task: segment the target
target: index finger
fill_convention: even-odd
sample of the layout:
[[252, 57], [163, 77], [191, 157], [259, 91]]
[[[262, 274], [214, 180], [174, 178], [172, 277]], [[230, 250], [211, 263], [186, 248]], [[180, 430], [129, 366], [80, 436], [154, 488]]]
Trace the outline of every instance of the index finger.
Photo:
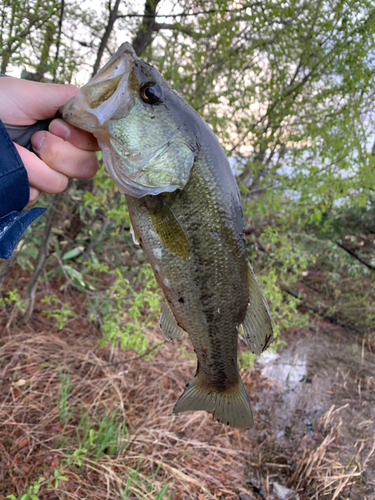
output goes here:
[[67, 141], [76, 147], [83, 150], [90, 151], [99, 151], [100, 149], [96, 139], [91, 133], [84, 131], [73, 126], [67, 123], [60, 119], [54, 119], [49, 126], [49, 132]]
[[57, 84], [36, 82], [10, 77], [0, 78], [0, 83], [2, 98], [0, 102], [0, 117], [4, 123], [16, 125], [30, 125], [39, 120], [48, 119], [54, 117], [58, 109], [63, 105], [78, 92], [78, 88], [69, 84]]

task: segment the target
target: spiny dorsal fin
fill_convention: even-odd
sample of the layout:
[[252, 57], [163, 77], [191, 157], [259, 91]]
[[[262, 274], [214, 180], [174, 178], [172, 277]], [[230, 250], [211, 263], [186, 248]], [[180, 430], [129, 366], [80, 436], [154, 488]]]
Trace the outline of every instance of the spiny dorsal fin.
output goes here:
[[163, 336], [168, 341], [179, 339], [183, 336], [184, 330], [179, 327], [168, 305], [163, 301], [161, 308], [160, 325]]
[[250, 263], [249, 264], [248, 276], [249, 286], [249, 303], [244, 321], [242, 325], [244, 339], [245, 339], [250, 349], [254, 354], [259, 355], [265, 350], [267, 349], [273, 339], [273, 327], [267, 302], [265, 297], [256, 278]]

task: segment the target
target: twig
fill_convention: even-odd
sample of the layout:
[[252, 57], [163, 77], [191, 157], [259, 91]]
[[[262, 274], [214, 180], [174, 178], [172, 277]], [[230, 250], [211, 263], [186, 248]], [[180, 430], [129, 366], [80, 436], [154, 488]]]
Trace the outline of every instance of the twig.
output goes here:
[[49, 213], [48, 213], [42, 238], [42, 242], [39, 251], [33, 274], [28, 285], [25, 300], [26, 298], [27, 306], [26, 311], [22, 318], [22, 322], [26, 323], [29, 320], [34, 308], [35, 296], [39, 281], [39, 279], [42, 273], [48, 257], [48, 249], [50, 236], [57, 211], [63, 196], [63, 191], [55, 196], [49, 208]]
[[[329, 320], [332, 324], [337, 324], [345, 328], [349, 329], [358, 333], [362, 333], [361, 331], [354, 327], [343, 322], [333, 315], [329, 316], [323, 311], [320, 309], [315, 308], [301, 301], [298, 307], [302, 307], [315, 313], [324, 318]], [[301, 296], [296, 292], [285, 287], [280, 288], [285, 292], [300, 300], [301, 300]]]
[[152, 13], [136, 14], [135, 13], [123, 14], [116, 16], [119, 18], [136, 18], [140, 17], [145, 18], [156, 18], [160, 17], [167, 18], [173, 18], [194, 17], [203, 14], [228, 13], [237, 13], [245, 10], [248, 8], [258, 7], [262, 7], [264, 3], [258, 2], [254, 2], [245, 5], [240, 8], [236, 9], [212, 9], [194, 12], [192, 13], [187, 13], [183, 12], [179, 14], [159, 14], [153, 15]]
[[375, 271], [375, 267], [370, 264], [369, 264], [362, 259], [352, 250], [346, 247], [337, 241], [336, 240], [336, 245], [338, 246], [361, 263], [367, 267], [369, 269], [373, 271]]
[[98, 244], [99, 244], [103, 237], [111, 222], [111, 220], [107, 217], [106, 217], [103, 222], [102, 226], [98, 234], [94, 240], [90, 242], [89, 246], [88, 246], [83, 255], [82, 262], [86, 262], [89, 258], [91, 253]]
[[143, 358], [161, 346], [167, 342], [166, 340], [165, 340], [161, 342], [148, 349], [146, 352], [141, 355], [132, 358], [128, 358], [124, 360], [116, 362], [106, 364], [102, 365], [101, 364], [102, 368], [113, 366], [116, 366], [125, 363]]

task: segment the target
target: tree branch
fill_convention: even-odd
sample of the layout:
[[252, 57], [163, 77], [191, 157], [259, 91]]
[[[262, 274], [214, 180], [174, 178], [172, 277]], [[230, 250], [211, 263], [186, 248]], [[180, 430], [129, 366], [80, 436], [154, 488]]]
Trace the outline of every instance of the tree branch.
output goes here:
[[281, 287], [282, 290], [292, 296], [301, 301], [298, 306], [299, 307], [304, 308], [313, 312], [317, 314], [321, 317], [329, 320], [332, 324], [336, 324], [343, 327], [356, 332], [361, 333], [358, 329], [346, 323], [341, 321], [336, 315], [327, 315], [327, 312], [321, 309], [315, 308], [303, 302], [302, 301], [302, 297], [296, 292], [290, 289], [285, 287]]
[[39, 283], [39, 279], [45, 267], [48, 256], [48, 250], [51, 232], [57, 211], [63, 196], [65, 192], [62, 192], [55, 195], [49, 209], [42, 238], [42, 240], [35, 265], [34, 271], [28, 285], [25, 298], [27, 305], [26, 311], [22, 318], [22, 322], [28, 322], [33, 311], [35, 299], [36, 291]]
[[152, 347], [145, 351], [145, 353], [141, 355], [132, 358], [128, 358], [124, 360], [107, 364], [101, 365], [103, 368], [113, 366], [115, 366], [126, 363], [143, 358], [161, 346], [167, 342], [166, 340], [163, 341], [156, 344]]
[[65, 0], [61, 0], [60, 13], [58, 25], [58, 30], [56, 44], [55, 63], [53, 71], [53, 81], [56, 82], [56, 75], [57, 71], [59, 54], [61, 39], [62, 32], [62, 28], [64, 13], [65, 4]]
[[336, 245], [338, 246], [361, 263], [362, 264], [366, 266], [369, 269], [373, 271], [375, 271], [375, 267], [370, 264], [369, 264], [366, 262], [361, 258], [352, 250], [346, 247], [342, 244], [337, 241], [336, 240]]
[[101, 60], [106, 46], [113, 29], [114, 23], [121, 16], [118, 16], [118, 11], [119, 5], [121, 0], [116, 0], [113, 10], [111, 7], [111, 4], [109, 4], [109, 16], [106, 28], [100, 43], [99, 48], [97, 53], [97, 57], [93, 68], [92, 77], [96, 74], [100, 66]]
[[154, 23], [154, 25], [153, 30], [157, 32], [161, 30], [165, 30], [166, 29], [178, 31], [194, 38], [195, 39], [197, 39], [214, 36], [214, 34], [208, 35], [202, 34], [204, 33], [199, 33], [188, 27], [184, 26], [178, 23]]
[[139, 17], [144, 18], [152, 17], [153, 19], [161, 17], [166, 18], [174, 18], [193, 17], [204, 14], [223, 13], [235, 13], [243, 11], [248, 8], [257, 7], [264, 5], [263, 2], [253, 2], [246, 5], [240, 8], [236, 9], [211, 9], [204, 11], [199, 11], [191, 13], [169, 14], [159, 14], [154, 16], [150, 13], [138, 14], [133, 13], [129, 14], [120, 15], [119, 18], [135, 18]]

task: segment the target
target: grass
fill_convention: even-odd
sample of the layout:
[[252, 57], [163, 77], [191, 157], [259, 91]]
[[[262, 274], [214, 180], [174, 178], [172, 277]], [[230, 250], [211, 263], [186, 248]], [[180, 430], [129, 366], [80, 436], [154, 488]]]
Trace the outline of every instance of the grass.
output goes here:
[[[178, 351], [192, 353], [187, 338], [178, 343], [163, 343], [149, 356], [141, 358], [131, 351], [123, 351], [117, 345], [101, 348], [98, 343], [100, 335], [85, 318], [85, 306], [80, 295], [66, 292], [63, 299], [77, 315], [65, 325], [62, 331], [50, 324], [37, 309], [31, 322], [25, 326], [14, 324], [7, 330], [10, 311], [0, 313], [0, 499], [19, 500], [139, 499], [154, 500], [238, 500], [240, 493], [246, 493], [251, 500], [275, 500], [272, 490], [272, 480], [298, 491], [300, 500], [345, 500], [360, 487], [364, 477], [375, 469], [374, 424], [361, 412], [374, 401], [375, 386], [370, 374], [357, 379], [340, 372], [332, 390], [332, 396], [350, 400], [344, 410], [335, 400], [314, 422], [312, 436], [302, 434], [303, 418], [294, 414], [286, 446], [280, 445], [275, 435], [282, 392], [262, 377], [256, 367], [243, 369], [242, 376], [254, 409], [255, 427], [250, 433], [234, 430], [214, 422], [211, 416], [201, 411], [174, 416], [171, 409], [196, 370], [195, 357], [183, 355]], [[359, 432], [355, 446], [350, 446], [344, 431], [348, 426], [348, 407], [356, 418], [350, 425]], [[150, 346], [161, 343], [160, 331], [148, 329]], [[355, 497], [365, 500], [375, 498], [365, 493]]]
[[[139, 486], [143, 486], [146, 494], [152, 493], [154, 483], [157, 479], [158, 472], [160, 467], [158, 467], [153, 475], [149, 477], [145, 478], [141, 478], [139, 471], [141, 464], [139, 461], [137, 468], [133, 471], [129, 471], [124, 491], [120, 495], [120, 500], [126, 500], [132, 498], [131, 487], [133, 484], [137, 485], [137, 490], [142, 491]], [[172, 497], [166, 495], [167, 491], [169, 487], [169, 484], [165, 484], [162, 488], [159, 493], [155, 494], [154, 500], [168, 500]]]
[[116, 410], [108, 414], [104, 414], [96, 421], [94, 425], [90, 422], [90, 418], [87, 412], [81, 414], [77, 430], [77, 438], [80, 449], [84, 449], [94, 460], [98, 461], [103, 454], [111, 456], [117, 454], [120, 450], [126, 446], [127, 438], [127, 429], [123, 421], [119, 420]]

